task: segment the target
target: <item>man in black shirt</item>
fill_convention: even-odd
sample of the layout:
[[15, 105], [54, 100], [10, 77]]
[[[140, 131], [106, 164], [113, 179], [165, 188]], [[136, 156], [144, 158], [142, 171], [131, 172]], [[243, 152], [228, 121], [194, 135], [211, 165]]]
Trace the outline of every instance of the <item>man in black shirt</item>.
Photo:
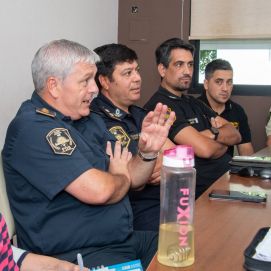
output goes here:
[[[205, 72], [204, 89], [202, 95], [198, 98], [206, 104], [212, 109], [220, 116], [232, 123], [234, 127], [238, 129], [242, 137], [242, 141], [237, 145], [238, 155], [252, 155], [254, 152], [253, 147], [251, 141], [251, 134], [247, 116], [243, 108], [238, 104], [232, 101], [230, 98], [233, 88], [233, 70], [231, 65], [228, 61], [221, 59], [216, 59], [206, 65]], [[228, 152], [232, 157], [234, 153], [234, 146], [230, 146], [228, 149]]]
[[226, 153], [229, 145], [233, 145], [239, 143], [241, 139], [239, 132], [229, 122], [222, 118], [217, 116], [216, 113], [203, 103], [191, 96], [185, 95], [182, 93], [190, 88], [192, 77], [194, 60], [193, 62], [194, 47], [180, 39], [176, 38], [172, 38], [162, 43], [156, 50], [156, 58], [158, 70], [161, 77], [161, 84], [158, 90], [145, 105], [146, 110], [152, 110], [158, 101], [165, 104], [169, 107], [169, 111], [175, 111], [176, 115], [176, 119], [170, 130], [169, 137], [175, 144], [186, 144], [192, 146], [196, 155], [195, 164], [197, 171], [196, 197], [199, 197], [209, 186], [229, 169], [228, 161], [232, 158]]

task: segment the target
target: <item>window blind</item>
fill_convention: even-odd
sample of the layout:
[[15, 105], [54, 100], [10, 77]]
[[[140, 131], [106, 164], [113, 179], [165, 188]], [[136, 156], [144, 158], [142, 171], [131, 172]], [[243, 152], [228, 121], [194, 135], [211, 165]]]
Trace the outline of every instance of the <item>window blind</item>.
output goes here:
[[271, 0], [191, 0], [191, 22], [190, 35], [189, 39], [235, 39], [266, 39], [271, 38]]

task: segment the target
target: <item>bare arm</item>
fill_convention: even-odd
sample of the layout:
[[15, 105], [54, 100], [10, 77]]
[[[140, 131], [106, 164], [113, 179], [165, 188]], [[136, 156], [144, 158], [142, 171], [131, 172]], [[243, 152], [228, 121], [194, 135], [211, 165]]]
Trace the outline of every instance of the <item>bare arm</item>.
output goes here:
[[245, 143], [237, 145], [237, 147], [239, 155], [244, 156], [248, 156], [253, 154], [254, 152], [253, 146], [252, 146], [251, 142], [247, 142], [249, 143]]
[[156, 162], [154, 169], [150, 178], [149, 179], [148, 183], [153, 185], [157, 185], [160, 184], [161, 175], [161, 171], [163, 155], [163, 151], [174, 147], [176, 145], [169, 139], [167, 139], [165, 143], [162, 147], [160, 153], [160, 154], [157, 159]]
[[[22, 263], [21, 266], [20, 270], [23, 271], [78, 271], [80, 270], [79, 266], [69, 262], [61, 260], [51, 257], [50, 257], [31, 253], [27, 254]], [[84, 268], [84, 271], [85, 271], [89, 270], [86, 268]]]
[[[168, 117], [167, 114], [167, 106], [158, 103], [155, 109], [147, 114], [143, 121], [142, 126], [141, 133], [138, 145], [139, 150], [144, 156], [149, 157], [155, 157], [159, 152], [167, 140], [168, 133], [171, 126], [174, 120], [175, 114], [173, 111]], [[145, 185], [152, 173], [156, 162], [155, 160], [151, 161], [144, 161], [136, 154], [130, 162], [128, 166], [131, 177], [132, 183], [132, 188], [137, 188]]]
[[202, 133], [197, 131], [196, 129], [191, 126], [188, 126], [179, 131], [179, 133], [175, 136], [174, 141], [178, 144], [180, 144], [191, 145], [193, 148], [196, 156], [203, 158], [217, 158], [223, 155], [227, 150], [227, 146], [216, 141], [215, 141], [207, 136], [207, 132], [210, 136], [213, 136], [209, 130], [203, 131]]
[[240, 143], [241, 139], [241, 136], [239, 132], [233, 125], [223, 118], [219, 116], [215, 117], [217, 118], [212, 118], [211, 121], [212, 126], [218, 128], [219, 128], [219, 134], [217, 140], [217, 142], [224, 144], [228, 146], [236, 145], [236, 144]]
[[126, 149], [121, 153], [121, 147], [119, 142], [116, 142], [114, 151], [113, 155], [110, 144], [107, 145], [107, 152], [110, 156], [110, 162], [109, 173], [96, 169], [91, 169], [87, 171], [82, 174], [65, 188], [65, 191], [69, 193], [81, 201], [88, 204], [110, 204], [115, 203], [122, 199], [127, 193], [130, 187], [131, 182], [127, 167], [128, 162], [131, 157]]
[[267, 136], [267, 144], [266, 142], [267, 146], [271, 146], [271, 135]]

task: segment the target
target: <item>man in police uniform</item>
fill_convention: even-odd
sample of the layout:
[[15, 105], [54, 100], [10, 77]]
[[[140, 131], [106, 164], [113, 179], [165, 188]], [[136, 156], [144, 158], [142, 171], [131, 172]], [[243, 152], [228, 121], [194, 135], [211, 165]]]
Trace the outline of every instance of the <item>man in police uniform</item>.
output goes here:
[[239, 143], [241, 139], [239, 132], [231, 124], [221, 117], [217, 117], [213, 111], [203, 103], [191, 96], [185, 95], [182, 93], [190, 88], [192, 77], [194, 60], [193, 62], [194, 47], [180, 39], [176, 38], [172, 38], [162, 43], [156, 50], [156, 58], [158, 70], [161, 77], [161, 85], [158, 90], [145, 105], [146, 109], [152, 110], [157, 102], [161, 102], [169, 106], [169, 111], [175, 111], [176, 115], [176, 119], [170, 130], [169, 137], [174, 143], [191, 145], [195, 153], [195, 166], [197, 170], [196, 193], [197, 198], [216, 180], [229, 169], [228, 163], [231, 158], [226, 152], [227, 146]]
[[[117, 142], [113, 151], [109, 142], [105, 151], [105, 143], [111, 139], [102, 119], [95, 115], [89, 117], [91, 101], [98, 91], [95, 81], [96, 67], [95, 63], [99, 58], [96, 54], [80, 44], [65, 40], [56, 40], [45, 45], [38, 50], [32, 62], [32, 73], [35, 89], [31, 99], [23, 103], [8, 129], [5, 144], [2, 153], [4, 170], [10, 203], [14, 217], [19, 246], [27, 250], [75, 262], [77, 253], [81, 252], [86, 266], [108, 265], [140, 258], [145, 269], [156, 250], [157, 234], [152, 232], [134, 232], [132, 225], [132, 212], [127, 193], [130, 188], [142, 187], [152, 173], [156, 156], [167, 136], [174, 114], [170, 116], [169, 120], [165, 121], [167, 107], [159, 103], [154, 111], [149, 113], [144, 120], [139, 145], [140, 155], [131, 159], [131, 154]], [[92, 134], [86, 137], [78, 130], [81, 126], [91, 127]], [[153, 159], [148, 163], [143, 160]]]
[[[139, 73], [139, 67], [136, 52], [124, 45], [118, 44], [108, 44], [97, 48], [94, 50], [103, 60], [97, 63], [97, 67], [96, 82], [100, 90], [98, 97], [94, 99], [91, 105], [92, 111], [97, 112], [102, 116], [108, 129], [116, 139], [120, 141], [123, 147], [127, 147], [132, 154], [136, 155], [138, 151], [138, 144], [142, 123], [147, 111], [133, 104], [140, 99], [141, 87], [141, 77]], [[133, 211], [134, 217], [134, 230], [153, 230], [157, 231], [159, 227], [160, 201], [160, 188], [159, 184], [160, 174], [160, 169], [159, 164], [161, 160], [160, 158], [156, 169], [148, 183], [143, 189], [139, 191], [133, 190], [129, 192], [129, 196]], [[163, 148], [169, 148], [175, 145], [168, 140]]]
[[[242, 137], [242, 141], [237, 145], [238, 155], [252, 155], [254, 152], [253, 147], [251, 141], [251, 134], [247, 116], [243, 108], [238, 104], [234, 102], [230, 99], [233, 88], [233, 70], [231, 65], [228, 61], [221, 59], [216, 59], [206, 65], [205, 71], [204, 90], [202, 94], [198, 99], [202, 101], [206, 104], [212, 109], [220, 116], [232, 123], [235, 128], [238, 129]], [[234, 153], [234, 146], [229, 146], [228, 152], [232, 157]]]

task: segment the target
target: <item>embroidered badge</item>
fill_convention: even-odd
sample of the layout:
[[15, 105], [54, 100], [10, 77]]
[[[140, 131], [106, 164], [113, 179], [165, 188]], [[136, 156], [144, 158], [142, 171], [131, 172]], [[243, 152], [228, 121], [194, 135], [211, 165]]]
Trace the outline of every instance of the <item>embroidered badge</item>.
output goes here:
[[48, 110], [50, 109], [44, 108], [36, 108], [36, 113], [37, 113], [48, 116], [54, 118], [56, 115], [57, 114], [53, 111]]
[[239, 127], [239, 122], [231, 122], [231, 123], [237, 130]]
[[115, 137], [118, 141], [120, 141], [123, 147], [127, 147], [127, 149], [130, 143], [130, 139], [128, 135], [121, 126], [115, 126], [109, 129], [109, 130]]
[[49, 143], [55, 154], [70, 155], [72, 154], [76, 147], [76, 145], [71, 137], [69, 132], [67, 129], [63, 128], [56, 128], [52, 130], [47, 134], [46, 138]]

